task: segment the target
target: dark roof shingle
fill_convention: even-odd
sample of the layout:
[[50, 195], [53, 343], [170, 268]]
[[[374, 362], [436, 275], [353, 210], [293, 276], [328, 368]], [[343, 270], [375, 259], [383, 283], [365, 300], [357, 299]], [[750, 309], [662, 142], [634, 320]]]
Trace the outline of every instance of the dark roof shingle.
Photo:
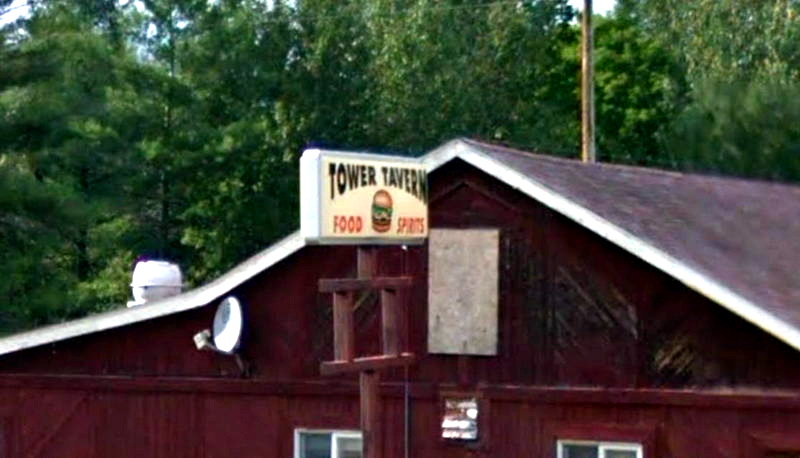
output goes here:
[[773, 183], [672, 172], [638, 167], [583, 162], [540, 155], [465, 139], [468, 144], [522, 174], [583, 207], [721, 284], [796, 328], [800, 328], [800, 187]]

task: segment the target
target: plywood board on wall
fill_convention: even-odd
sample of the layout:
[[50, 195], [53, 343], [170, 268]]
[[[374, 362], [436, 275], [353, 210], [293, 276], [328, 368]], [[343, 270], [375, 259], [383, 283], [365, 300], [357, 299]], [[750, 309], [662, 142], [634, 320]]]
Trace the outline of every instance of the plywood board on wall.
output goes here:
[[497, 354], [498, 328], [498, 283], [499, 229], [431, 229], [429, 239], [429, 281], [428, 352], [433, 353], [448, 354], [493, 355]]

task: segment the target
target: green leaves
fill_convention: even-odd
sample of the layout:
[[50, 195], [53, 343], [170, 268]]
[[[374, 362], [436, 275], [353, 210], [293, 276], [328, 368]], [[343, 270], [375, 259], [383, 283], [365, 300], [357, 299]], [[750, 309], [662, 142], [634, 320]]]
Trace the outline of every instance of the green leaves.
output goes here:
[[595, 82], [597, 142], [600, 159], [604, 161], [660, 166], [667, 165], [668, 156], [659, 144], [658, 136], [672, 121], [681, 108], [679, 100], [686, 88], [680, 70], [666, 47], [644, 34], [641, 28], [628, 17], [615, 17], [597, 20], [595, 35]]
[[674, 152], [675, 160], [691, 170], [735, 175], [782, 181], [800, 181], [800, 101], [800, 82], [789, 83], [755, 81], [732, 83], [708, 82], [701, 85], [697, 93], [697, 100], [684, 111], [676, 121], [669, 139], [669, 147]]
[[[572, 92], [565, 94], [558, 88], [566, 78], [574, 80], [575, 75], [560, 73], [553, 68], [563, 69], [561, 47], [574, 42], [575, 36], [568, 23], [571, 11], [565, 2], [473, 3], [415, 1], [396, 8], [391, 2], [375, 2], [365, 18], [367, 34], [366, 42], [371, 52], [367, 70], [373, 87], [368, 108], [373, 114], [367, 134], [374, 138], [373, 143], [396, 150], [424, 151], [454, 136], [469, 135], [527, 145], [531, 147], [560, 144], [571, 141], [558, 128], [574, 123], [574, 116], [552, 98], [574, 101]], [[542, 117], [542, 111], [549, 111], [550, 117]], [[576, 64], [570, 61], [566, 66], [571, 68]]]
[[[127, 299], [131, 262], [139, 253], [180, 262], [191, 284], [207, 281], [297, 227], [298, 157], [305, 145], [418, 154], [462, 134], [565, 156], [577, 157], [579, 138], [579, 30], [567, 0], [482, 1], [372, 0], [233, 1], [153, 0], [138, 2], [49, 0], [37, 3], [32, 17], [0, 35], [0, 252], [7, 261], [0, 270], [0, 328], [23, 327], [120, 306]], [[781, 180], [800, 180], [797, 140], [800, 54], [797, 0], [642, 0], [620, 0], [614, 17], [596, 20], [596, 92], [598, 148], [601, 160], [731, 173]]]
[[0, 332], [5, 332], [22, 327], [48, 322], [56, 318], [58, 311], [51, 308], [56, 302], [60, 303], [69, 298], [69, 286], [75, 279], [67, 273], [71, 248], [65, 240], [74, 235], [75, 226], [85, 214], [85, 209], [78, 198], [71, 193], [69, 189], [54, 183], [38, 181], [24, 166], [8, 156], [0, 156], [0, 250], [0, 257], [4, 261], [0, 266]]
[[[798, 170], [798, 140], [800, 121], [800, 103], [797, 98], [800, 76], [800, 3], [795, 0], [704, 0], [689, 2], [678, 2], [671, 0], [647, 0], [637, 5], [629, 4], [625, 7], [670, 53], [676, 61], [682, 63], [687, 89], [682, 102], [680, 96], [673, 104], [676, 115], [660, 129], [662, 145], [673, 164], [684, 169], [767, 179], [800, 181]], [[673, 85], [681, 85], [679, 74], [669, 79]]]
[[800, 57], [798, 40], [800, 36], [800, 19], [797, 15], [800, 5], [796, 0], [699, 0], [688, 2], [673, 0], [644, 0], [638, 8], [639, 18], [652, 34], [671, 46], [679, 57], [684, 58], [690, 80], [697, 81], [711, 78], [727, 82], [747, 80], [757, 77], [781, 78], [788, 76], [794, 78], [800, 76]]
[[4, 275], [0, 289], [0, 304], [6, 307], [8, 328], [25, 327], [83, 314], [87, 303], [92, 311], [110, 305], [98, 298], [82, 300], [80, 292], [82, 283], [95, 281], [119, 248], [97, 250], [96, 228], [129, 209], [130, 173], [138, 133], [134, 127], [138, 112], [128, 109], [124, 101], [132, 99], [125, 69], [130, 67], [130, 57], [122, 50], [114, 47], [76, 12], [63, 5], [55, 3], [35, 11], [28, 23], [28, 36], [19, 42], [3, 42], [0, 51], [8, 65], [0, 69], [0, 120], [0, 175], [4, 176], [0, 212], [3, 216], [2, 242], [8, 275]]

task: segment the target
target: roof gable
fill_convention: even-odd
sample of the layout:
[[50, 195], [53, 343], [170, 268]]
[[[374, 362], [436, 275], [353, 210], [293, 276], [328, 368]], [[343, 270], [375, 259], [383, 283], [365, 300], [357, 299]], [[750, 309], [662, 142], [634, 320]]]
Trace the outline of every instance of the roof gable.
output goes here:
[[[420, 158], [431, 172], [457, 157], [567, 217], [643, 260], [800, 351], [800, 310], [794, 307], [800, 300], [800, 286], [793, 269], [800, 252], [800, 240], [791, 236], [800, 233], [800, 188], [780, 185], [682, 174], [640, 168], [602, 164], [590, 164], [538, 155], [474, 141], [458, 139], [449, 142]], [[207, 305], [307, 245], [300, 233], [296, 232], [242, 263], [212, 282], [183, 294], [150, 304], [108, 312], [9, 336], [0, 340], [0, 355], [20, 350], [169, 315]], [[761, 225], [771, 228], [769, 233], [753, 238]], [[738, 243], [750, 236], [750, 243]], [[781, 205], [770, 205], [780, 199]]]
[[[590, 164], [538, 155], [468, 140], [457, 140], [432, 153], [444, 157], [455, 155], [580, 224], [680, 281], [686, 285], [795, 348], [800, 350], [800, 310], [794, 305], [800, 303], [800, 278], [794, 272], [800, 253], [800, 188], [786, 185], [685, 174], [633, 167], [602, 164]], [[446, 152], [449, 147], [457, 152]]]

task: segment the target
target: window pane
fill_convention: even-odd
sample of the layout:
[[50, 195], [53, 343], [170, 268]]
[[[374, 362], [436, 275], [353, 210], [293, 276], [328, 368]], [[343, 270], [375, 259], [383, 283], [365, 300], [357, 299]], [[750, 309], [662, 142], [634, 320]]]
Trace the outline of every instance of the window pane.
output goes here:
[[336, 437], [337, 445], [337, 458], [362, 458], [362, 439], [357, 437], [345, 437], [340, 436]]
[[637, 458], [636, 452], [632, 450], [622, 450], [606, 449], [605, 451], [604, 458]]
[[328, 433], [300, 433], [300, 458], [331, 458], [331, 435]]
[[598, 458], [598, 447], [593, 445], [585, 445], [567, 444], [563, 444], [563, 458]]

